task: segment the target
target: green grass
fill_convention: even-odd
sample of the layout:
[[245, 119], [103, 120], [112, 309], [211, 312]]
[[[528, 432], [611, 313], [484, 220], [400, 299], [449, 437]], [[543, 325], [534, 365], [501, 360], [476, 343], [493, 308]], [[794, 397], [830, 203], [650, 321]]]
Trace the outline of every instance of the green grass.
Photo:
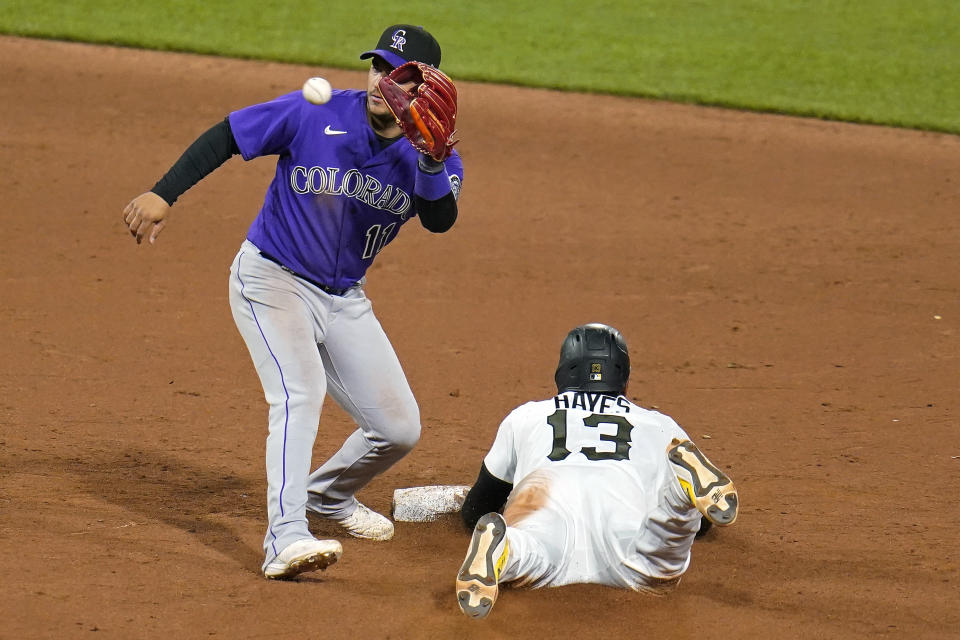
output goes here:
[[444, 50], [444, 69], [456, 78], [570, 90], [608, 93], [960, 133], [960, 11], [955, 0], [547, 0], [538, 2], [410, 0], [402, 6], [377, 0], [349, 3], [295, 0], [175, 0], [164, 2], [101, 0], [0, 0], [0, 33], [313, 64], [345, 68], [364, 68], [356, 55], [373, 44], [383, 28], [394, 21], [423, 24], [437, 36]]

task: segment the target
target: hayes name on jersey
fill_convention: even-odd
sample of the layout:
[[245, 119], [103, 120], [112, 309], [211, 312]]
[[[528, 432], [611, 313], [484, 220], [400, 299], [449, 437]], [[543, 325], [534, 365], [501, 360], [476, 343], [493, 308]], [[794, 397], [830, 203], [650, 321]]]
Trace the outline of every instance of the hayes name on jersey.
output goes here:
[[555, 396], [554, 402], [557, 409], [581, 409], [595, 413], [605, 414], [616, 408], [620, 408], [614, 413], [630, 413], [630, 402], [623, 396], [616, 397], [607, 394], [580, 392], [566, 392]]

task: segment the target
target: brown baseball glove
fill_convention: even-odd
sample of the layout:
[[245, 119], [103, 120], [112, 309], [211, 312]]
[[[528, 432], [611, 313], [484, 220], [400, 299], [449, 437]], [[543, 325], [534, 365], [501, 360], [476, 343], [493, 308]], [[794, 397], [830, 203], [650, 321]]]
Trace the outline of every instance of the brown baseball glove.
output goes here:
[[[446, 160], [450, 155], [453, 147], [458, 141], [454, 140], [457, 105], [457, 90], [449, 77], [434, 67], [418, 62], [408, 62], [398, 67], [378, 82], [380, 92], [404, 134], [416, 149], [439, 162]], [[406, 90], [402, 87], [412, 82], [412, 86]]]

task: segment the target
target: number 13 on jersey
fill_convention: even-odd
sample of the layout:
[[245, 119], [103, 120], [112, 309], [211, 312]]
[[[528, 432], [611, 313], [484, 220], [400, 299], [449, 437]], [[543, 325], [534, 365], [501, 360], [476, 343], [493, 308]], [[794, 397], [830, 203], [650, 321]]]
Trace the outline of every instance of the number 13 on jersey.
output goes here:
[[[603, 452], [592, 446], [580, 446], [579, 451], [590, 461], [609, 460], [624, 460], [628, 458], [631, 444], [631, 433], [634, 427], [623, 415], [590, 414], [579, 420], [572, 418], [580, 424], [573, 425], [571, 430], [580, 431], [580, 426], [595, 429], [600, 443], [610, 442], [614, 447], [605, 446]], [[553, 432], [553, 448], [548, 457], [551, 461], [565, 460], [572, 452], [568, 447], [568, 410], [558, 409], [546, 419]], [[615, 433], [605, 433], [614, 429]]]

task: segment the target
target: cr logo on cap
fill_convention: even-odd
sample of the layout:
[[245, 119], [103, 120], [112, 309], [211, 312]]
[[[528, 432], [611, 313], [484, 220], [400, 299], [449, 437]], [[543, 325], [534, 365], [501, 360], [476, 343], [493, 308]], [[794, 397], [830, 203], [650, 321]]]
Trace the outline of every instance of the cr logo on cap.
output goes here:
[[405, 39], [406, 31], [403, 29], [399, 29], [393, 33], [392, 38], [392, 42], [391, 47], [403, 53], [403, 47], [406, 42], [406, 37]]

